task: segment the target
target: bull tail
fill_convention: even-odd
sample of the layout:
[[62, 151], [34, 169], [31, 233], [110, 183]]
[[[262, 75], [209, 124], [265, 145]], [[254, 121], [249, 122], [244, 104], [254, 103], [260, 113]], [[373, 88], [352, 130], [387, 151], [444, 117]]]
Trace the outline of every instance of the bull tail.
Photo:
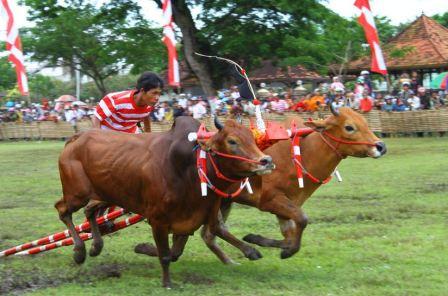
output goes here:
[[80, 133], [77, 133], [72, 136], [66, 141], [65, 146], [65, 147], [69, 144], [75, 141], [81, 136], [83, 132], [78, 132]]

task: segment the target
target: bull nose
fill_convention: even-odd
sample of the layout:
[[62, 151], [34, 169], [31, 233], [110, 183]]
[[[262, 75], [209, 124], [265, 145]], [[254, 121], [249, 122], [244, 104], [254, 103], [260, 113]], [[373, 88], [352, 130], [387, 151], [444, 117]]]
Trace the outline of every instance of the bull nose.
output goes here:
[[272, 164], [272, 157], [270, 156], [265, 156], [263, 157], [259, 160], [260, 164], [264, 166]]
[[375, 145], [377, 149], [381, 154], [382, 155], [386, 154], [387, 150], [386, 144], [384, 142], [380, 141], [381, 142], [376, 142]]

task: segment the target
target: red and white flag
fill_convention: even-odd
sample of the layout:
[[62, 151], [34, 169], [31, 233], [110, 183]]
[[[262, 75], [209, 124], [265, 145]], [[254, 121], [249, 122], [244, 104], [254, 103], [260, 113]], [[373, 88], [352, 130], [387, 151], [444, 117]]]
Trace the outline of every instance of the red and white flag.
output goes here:
[[379, 39], [373, 16], [371, 10], [368, 0], [356, 0], [354, 4], [360, 11], [360, 16], [358, 17], [358, 21], [364, 29], [365, 35], [371, 49], [372, 60], [371, 67], [371, 71], [385, 75], [387, 74], [387, 70], [382, 51], [380, 47]]
[[163, 10], [163, 30], [164, 36], [162, 40], [165, 44], [167, 48], [168, 52], [168, 85], [179, 87], [180, 86], [179, 67], [176, 48], [176, 43], [174, 31], [173, 26], [174, 22], [172, 20], [172, 8], [170, 0], [164, 0], [162, 8]]
[[6, 29], [6, 48], [9, 53], [8, 59], [15, 65], [16, 69], [19, 90], [22, 95], [29, 95], [28, 82], [24, 65], [24, 59], [21, 42], [17, 25], [14, 20], [14, 15], [11, 9], [10, 2], [11, 4], [12, 0], [0, 0], [0, 10], [2, 10], [2, 15], [5, 15], [7, 20]]

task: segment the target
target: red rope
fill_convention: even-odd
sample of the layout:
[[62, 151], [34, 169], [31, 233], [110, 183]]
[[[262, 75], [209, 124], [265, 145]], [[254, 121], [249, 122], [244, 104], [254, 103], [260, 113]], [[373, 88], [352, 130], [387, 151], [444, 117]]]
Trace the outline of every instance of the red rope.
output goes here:
[[252, 163], [261, 164], [261, 162], [259, 161], [254, 160], [247, 158], [235, 155], [228, 154], [213, 150], [210, 151], [217, 155], [228, 158], [235, 159], [243, 161]]
[[351, 145], [361, 145], [376, 146], [376, 144], [368, 143], [370, 142], [355, 142], [357, 141], [344, 140], [340, 138], [338, 138], [333, 135], [332, 135], [325, 131], [324, 131], [321, 133], [325, 135], [326, 136], [327, 136], [333, 140], [339, 143]]

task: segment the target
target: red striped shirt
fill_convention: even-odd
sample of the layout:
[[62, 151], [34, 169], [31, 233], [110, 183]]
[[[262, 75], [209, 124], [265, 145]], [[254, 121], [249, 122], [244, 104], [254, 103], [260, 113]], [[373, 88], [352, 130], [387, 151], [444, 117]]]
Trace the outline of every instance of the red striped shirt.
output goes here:
[[138, 133], [137, 123], [140, 122], [149, 117], [150, 112], [153, 110], [153, 106], [147, 106], [141, 107], [137, 106], [133, 98], [135, 90], [126, 91], [111, 93], [105, 96], [96, 107], [95, 115], [100, 121], [102, 129], [106, 129], [130, 133]]

